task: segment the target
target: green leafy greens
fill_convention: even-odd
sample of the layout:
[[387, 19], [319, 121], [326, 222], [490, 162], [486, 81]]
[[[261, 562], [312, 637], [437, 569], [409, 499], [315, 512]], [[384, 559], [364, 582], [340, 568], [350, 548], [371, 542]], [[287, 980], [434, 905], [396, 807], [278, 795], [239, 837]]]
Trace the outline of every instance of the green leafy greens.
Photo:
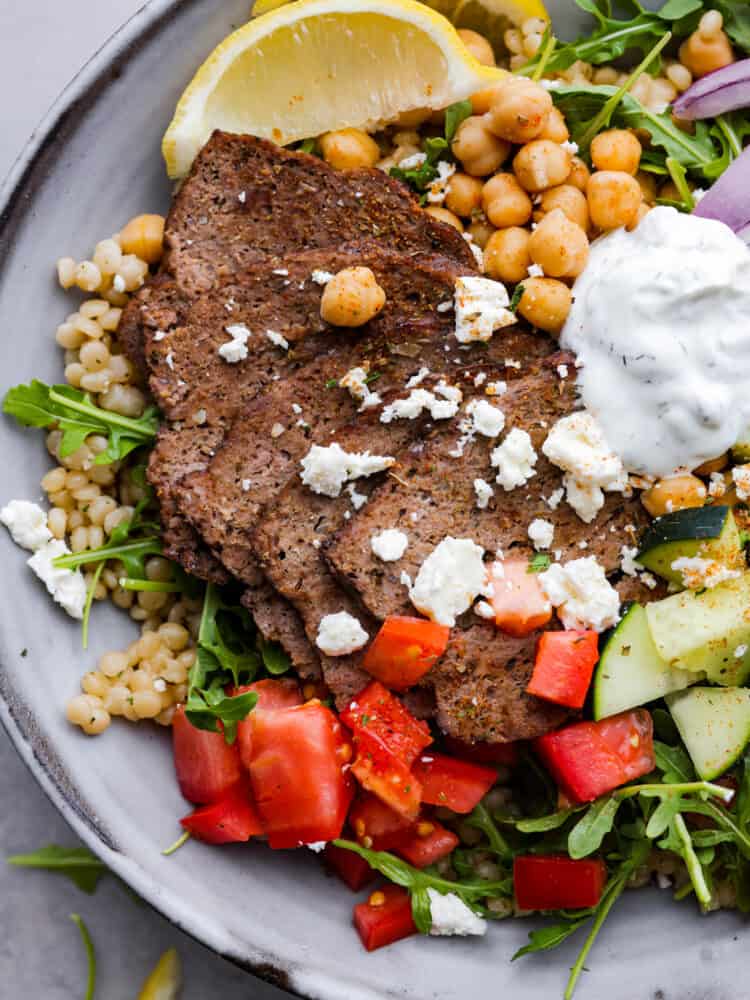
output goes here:
[[96, 984], [97, 965], [94, 945], [87, 927], [82, 918], [77, 914], [71, 914], [70, 918], [77, 926], [83, 942], [86, 954], [88, 968], [86, 992], [84, 996], [84, 1000], [94, 1000]]
[[18, 867], [44, 870], [60, 874], [68, 878], [81, 890], [89, 894], [94, 894], [100, 880], [108, 871], [104, 863], [86, 848], [68, 848], [52, 844], [30, 853], [13, 855], [6, 859], [8, 864]]
[[471, 101], [465, 100], [447, 107], [445, 115], [444, 136], [426, 138], [423, 142], [423, 161], [412, 167], [392, 167], [389, 174], [409, 185], [425, 200], [427, 190], [439, 175], [437, 163], [441, 160], [451, 160], [450, 146], [461, 123], [472, 114]]

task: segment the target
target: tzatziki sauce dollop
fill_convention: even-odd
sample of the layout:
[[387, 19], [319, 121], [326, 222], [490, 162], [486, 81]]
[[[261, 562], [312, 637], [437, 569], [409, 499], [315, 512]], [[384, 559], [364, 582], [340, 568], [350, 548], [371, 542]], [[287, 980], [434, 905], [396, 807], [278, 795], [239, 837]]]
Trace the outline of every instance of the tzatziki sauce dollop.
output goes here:
[[652, 209], [632, 233], [620, 228], [593, 242], [586, 268], [573, 287], [573, 305], [561, 336], [562, 346], [578, 354], [578, 383], [583, 403], [599, 422], [608, 443], [630, 472], [660, 476], [695, 467], [727, 450], [750, 424], [750, 250], [724, 223], [685, 214], [667, 206]]

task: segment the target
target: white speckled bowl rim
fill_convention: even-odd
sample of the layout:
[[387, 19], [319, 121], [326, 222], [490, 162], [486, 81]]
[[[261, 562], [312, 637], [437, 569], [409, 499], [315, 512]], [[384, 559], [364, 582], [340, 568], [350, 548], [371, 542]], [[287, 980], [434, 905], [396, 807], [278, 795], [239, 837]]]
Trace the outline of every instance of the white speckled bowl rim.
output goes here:
[[[578, 943], [511, 967], [507, 958], [526, 938], [529, 922], [504, 923], [482, 942], [412, 940], [366, 957], [348, 923], [353, 896], [323, 876], [311, 858], [270, 853], [259, 847], [221, 850], [190, 844], [171, 859], [162, 859], [158, 850], [172, 839], [172, 819], [185, 810], [173, 780], [165, 738], [122, 725], [113, 727], [101, 743], [86, 742], [93, 776], [74, 766], [85, 738], [71, 728], [58, 727], [41, 697], [73, 692], [80, 671], [77, 632], [24, 573], [21, 556], [3, 536], [0, 551], [5, 572], [0, 583], [0, 718], [17, 750], [44, 791], [82, 840], [140, 895], [182, 929], [227, 958], [296, 995], [324, 1000], [375, 1000], [400, 997], [415, 1000], [458, 1000], [470, 991], [525, 1000], [559, 996]], [[632, 893], [620, 904], [592, 954], [577, 997], [636, 1000], [750, 1000], [740, 922], [732, 913], [700, 920], [690, 903], [672, 904], [663, 893]], [[88, 114], [97, 108], [133, 60], [176, 24], [194, 30], [201, 12], [225, 25], [230, 7], [240, 19], [247, 0], [227, 0], [220, 12], [209, 0], [150, 0], [92, 57], [41, 122], [0, 190], [0, 294], [12, 271], [18, 281], [18, 262], [13, 260], [14, 241], [41, 241], [45, 228], [35, 212], [51, 183], [59, 185], [86, 165], [64, 163], [65, 153]], [[0, 436], [9, 453], [0, 498], [38, 495], [39, 472], [47, 463], [36, 444], [3, 419]], [[140, 769], [144, 807], [138, 823], [129, 826], [139, 800], [125, 778], [122, 783], [126, 811], [118, 812], [119, 792], [103, 782], [97, 758], [108, 758]], [[4, 344], [1, 388], [36, 375], [52, 379], [60, 358], [50, 360], [48, 372], [17, 360], [18, 351]], [[28, 271], [27, 297], [49, 277], [50, 260], [67, 250], [59, 246]], [[190, 52], [174, 52], [181, 65], [173, 74], [179, 82], [198, 61]], [[233, 903], [223, 911], [206, 912], [217, 890]], [[550, 8], [572, 22], [570, 0], [560, 0]], [[122, 624], [103, 614], [105, 632], [122, 634]], [[42, 687], [34, 691], [28, 671], [38, 670]], [[18, 646], [30, 646], [29, 658], [18, 660]], [[237, 915], [245, 896], [250, 896], [247, 914]], [[58, 291], [54, 293], [55, 308], [64, 313]], [[66, 680], [61, 683], [56, 669], [61, 663]], [[28, 448], [37, 450], [26, 469]], [[163, 108], [165, 124], [172, 106]]]

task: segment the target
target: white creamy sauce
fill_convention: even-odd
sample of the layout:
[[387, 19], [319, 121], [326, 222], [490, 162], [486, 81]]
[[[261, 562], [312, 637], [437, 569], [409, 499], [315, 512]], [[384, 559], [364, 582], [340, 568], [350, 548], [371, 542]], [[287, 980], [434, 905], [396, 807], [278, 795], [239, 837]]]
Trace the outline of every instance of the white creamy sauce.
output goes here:
[[696, 466], [723, 453], [750, 423], [750, 393], [746, 390], [750, 364], [750, 249], [722, 223], [680, 213], [669, 207], [658, 207], [650, 211], [634, 232], [618, 229], [593, 243], [587, 267], [574, 285], [574, 303], [561, 336], [562, 346], [575, 352], [580, 360], [579, 386], [585, 407], [596, 417], [609, 444], [629, 471], [660, 476]]

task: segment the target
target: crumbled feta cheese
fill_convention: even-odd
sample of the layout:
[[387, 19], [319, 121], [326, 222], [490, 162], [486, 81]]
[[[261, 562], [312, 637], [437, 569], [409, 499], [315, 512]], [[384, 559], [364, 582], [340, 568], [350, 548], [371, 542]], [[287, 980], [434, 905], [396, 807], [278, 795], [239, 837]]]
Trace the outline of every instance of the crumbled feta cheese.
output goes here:
[[507, 392], [507, 382], [503, 381], [494, 381], [488, 383], [485, 389], [485, 395], [492, 397], [501, 395]]
[[390, 528], [372, 535], [370, 541], [372, 551], [381, 561], [390, 562], [401, 560], [408, 545], [408, 537], [406, 533], [394, 528]]
[[720, 472], [712, 472], [710, 475], [710, 483], [708, 489], [708, 494], [714, 498], [720, 498], [726, 494], [726, 485], [723, 474]]
[[[420, 388], [412, 389], [408, 397], [398, 399], [384, 407], [380, 416], [380, 421], [386, 425], [396, 419], [417, 419], [426, 409], [435, 420], [448, 419], [452, 418], [458, 411], [461, 395], [460, 390], [449, 387], [440, 382], [435, 388], [435, 392]], [[452, 389], [458, 398], [447, 398], [439, 399], [436, 393], [440, 392], [444, 397], [447, 389]]]
[[542, 589], [557, 611], [558, 616], [566, 629], [593, 629], [599, 633], [614, 625], [618, 620], [620, 603], [618, 594], [608, 581], [603, 568], [593, 556], [576, 559], [564, 564], [554, 563], [538, 577]]
[[456, 171], [455, 166], [447, 161], [442, 160], [437, 163], [436, 168], [438, 172], [438, 176], [430, 184], [427, 191], [427, 199], [428, 203], [438, 205], [443, 203], [450, 188], [450, 179]]
[[218, 353], [223, 359], [229, 363], [237, 363], [247, 358], [249, 351], [247, 345], [247, 341], [252, 334], [245, 324], [233, 324], [225, 327], [225, 331], [231, 338], [229, 342], [219, 347]]
[[360, 453], [350, 453], [345, 451], [335, 442], [328, 446], [313, 445], [301, 462], [302, 470], [301, 478], [303, 483], [308, 486], [316, 493], [332, 497], [338, 497], [345, 483], [363, 476], [369, 476], [391, 467], [395, 462], [394, 457], [373, 455], [367, 451]]
[[564, 85], [565, 81], [558, 79], [554, 79], [542, 78], [539, 83], [545, 90], [550, 91], [556, 90]]
[[486, 586], [486, 572], [483, 560], [484, 549], [469, 539], [458, 539], [448, 536], [442, 540], [422, 563], [409, 595], [414, 606], [432, 620], [451, 627], [455, 625], [455, 618], [467, 610]]
[[154, 342], [159, 342], [163, 340], [167, 335], [165, 331], [159, 330], [154, 333], [153, 338]]
[[400, 169], [408, 170], [411, 169], [415, 169], [423, 165], [427, 158], [425, 153], [421, 152], [418, 152], [400, 161], [398, 165]]
[[327, 844], [326, 840], [317, 842], [307, 843], [305, 846], [310, 850], [316, 853], [320, 853], [324, 851]]
[[474, 399], [466, 406], [466, 412], [471, 418], [473, 431], [489, 438], [495, 438], [501, 433], [505, 424], [505, 417], [503, 411], [492, 405], [484, 399]]
[[54, 567], [53, 560], [60, 556], [70, 554], [70, 550], [63, 540], [52, 539], [37, 549], [26, 563], [42, 581], [53, 598], [71, 617], [82, 619], [87, 593], [86, 583], [80, 570], [60, 569]]
[[624, 545], [620, 548], [620, 555], [621, 559], [620, 566], [623, 573], [628, 576], [632, 577], [636, 577], [641, 567], [636, 561], [639, 549], [635, 547]]
[[563, 479], [567, 492], [567, 502], [576, 513], [580, 519], [586, 523], [591, 523], [602, 508], [604, 503], [604, 494], [601, 488], [594, 485], [582, 484], [567, 474]]
[[409, 574], [405, 571], [401, 571], [399, 579], [401, 584], [407, 588], [411, 589], [412, 585], [412, 580]]
[[514, 427], [507, 435], [502, 443], [495, 448], [491, 454], [491, 464], [498, 469], [496, 480], [506, 492], [526, 483], [530, 478], [536, 474], [534, 470], [538, 456], [532, 445], [530, 437], [526, 431]]
[[535, 549], [538, 551], [550, 548], [553, 541], [555, 528], [552, 522], [541, 518], [536, 518], [528, 525], [528, 535], [533, 544]]
[[692, 590], [711, 589], [724, 582], [741, 576], [741, 571], [731, 569], [716, 560], [697, 557], [681, 557], [671, 562], [671, 569], [682, 576], [683, 586]]
[[407, 389], [411, 389], [417, 387], [430, 373], [430, 369], [426, 367], [421, 367], [418, 372], [407, 381], [405, 387]]
[[273, 424], [270, 434], [273, 439], [280, 437], [285, 432], [286, 428], [281, 424], [277, 422]]
[[652, 590], [657, 587], [657, 580], [652, 574], [647, 572], [640, 573], [640, 579], [642, 583]]
[[750, 464], [735, 466], [732, 470], [732, 478], [735, 486], [738, 499], [743, 500], [750, 499]]
[[559, 377], [562, 379], [566, 379], [568, 377], [569, 371], [568, 365], [564, 364], [559, 364], [556, 369]]
[[483, 936], [487, 930], [487, 921], [475, 914], [455, 893], [441, 894], [432, 888], [428, 888], [427, 893], [429, 897], [431, 916], [431, 925], [430, 934], [436, 936]]
[[291, 405], [292, 412], [296, 415], [300, 415], [303, 411], [301, 405], [295, 402], [294, 401]]
[[547, 498], [543, 498], [548, 507], [552, 510], [556, 510], [564, 497], [566, 491], [561, 487], [556, 490]]
[[471, 233], [463, 233], [462, 235], [468, 246], [480, 271], [484, 271], [484, 254], [481, 248], [474, 241]]
[[251, 488], [252, 484], [250, 479], [244, 478], [241, 482], [241, 487], [243, 492], [248, 492]]
[[353, 506], [355, 510], [359, 510], [368, 501], [368, 495], [360, 493], [355, 488], [354, 484], [351, 483], [346, 486], [346, 490], [350, 497]]
[[528, 277], [544, 277], [544, 271], [542, 267], [536, 263], [532, 263], [527, 269]]
[[340, 656], [349, 654], [361, 648], [367, 643], [369, 636], [362, 626], [358, 619], [347, 612], [342, 611], [334, 614], [329, 614], [323, 617], [319, 624], [316, 640], [316, 644], [327, 656]]
[[285, 350], [288, 350], [289, 344], [285, 337], [281, 334], [272, 330], [266, 330], [266, 337], [272, 344]]
[[170, 370], [174, 370], [174, 360], [172, 352], [170, 350], [165, 357], [165, 362], [167, 366]]
[[473, 484], [474, 489], [476, 496], [476, 506], [480, 509], [486, 509], [490, 500], [494, 495], [493, 487], [486, 481], [480, 478], [475, 478]]
[[474, 612], [480, 617], [488, 620], [495, 618], [495, 612], [493, 606], [486, 601], [478, 601], [474, 607]]
[[272, 273], [275, 275], [286, 277], [290, 274], [287, 268], [278, 268], [277, 269], [273, 269]]
[[313, 282], [321, 286], [325, 286], [334, 276], [334, 274], [323, 269], [314, 269], [311, 274], [311, 278]]
[[504, 366], [512, 368], [516, 370], [520, 370], [522, 366], [521, 362], [517, 360], [510, 358], [506, 358], [504, 361]]
[[508, 309], [509, 301], [506, 289], [501, 283], [483, 277], [460, 277], [456, 280], [454, 299], [456, 319], [455, 324], [455, 335], [459, 343], [470, 343], [474, 341], [489, 341], [496, 330], [516, 322], [516, 317]]
[[167, 683], [162, 677], [158, 677], [153, 680], [152, 685], [153, 689], [158, 693], [162, 693], [166, 692], [167, 688]]
[[436, 312], [441, 313], [445, 313], [453, 310], [454, 306], [453, 301], [445, 301], [436, 305]]
[[47, 525], [47, 514], [40, 506], [33, 502], [22, 500], [12, 500], [0, 510], [0, 520], [7, 528], [16, 544], [28, 550], [33, 552], [51, 540], [53, 536]]
[[244, 191], [240, 191], [237, 197], [239, 202], [242, 204], [246, 204], [247, 195], [246, 191], [242, 190]]
[[487, 379], [486, 373], [480, 372], [474, 377], [473, 382], [474, 386], [477, 388], [481, 387]]
[[567, 140], [560, 144], [562, 148], [569, 152], [573, 156], [577, 155], [579, 151], [579, 147], [577, 143]]
[[382, 400], [379, 394], [370, 390], [367, 383], [368, 375], [367, 369], [363, 367], [356, 367], [349, 370], [339, 381], [339, 386], [348, 389], [352, 398], [361, 401], [360, 412], [380, 405]]

